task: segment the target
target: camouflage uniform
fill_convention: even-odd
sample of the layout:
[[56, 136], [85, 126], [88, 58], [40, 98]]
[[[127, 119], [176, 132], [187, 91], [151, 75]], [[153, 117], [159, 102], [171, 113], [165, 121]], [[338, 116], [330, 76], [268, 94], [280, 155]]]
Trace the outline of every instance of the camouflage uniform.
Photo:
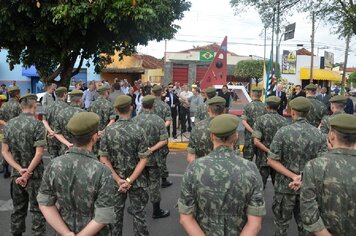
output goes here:
[[317, 232], [325, 228], [333, 235], [356, 235], [356, 181], [355, 177], [356, 169], [356, 150], [338, 148], [332, 150], [321, 157], [315, 159], [307, 163], [304, 169], [302, 182], [301, 197], [301, 214], [304, 227], [307, 231], [313, 232]]
[[207, 236], [212, 235], [239, 235], [247, 221], [247, 215], [261, 216], [266, 214], [265, 205], [263, 194], [263, 186], [262, 181], [255, 164], [244, 159], [238, 157], [234, 151], [222, 146], [214, 150], [207, 156], [197, 159], [189, 165], [184, 175], [181, 190], [180, 197], [178, 201], [178, 209], [181, 214], [192, 214], [203, 231]]
[[[62, 218], [70, 230], [75, 233], [79, 233], [93, 218], [98, 223], [106, 224], [113, 223], [115, 219], [114, 206], [118, 195], [113, 178], [109, 169], [99, 162], [94, 155], [80, 148], [74, 147], [68, 150], [65, 154], [52, 161], [46, 168], [37, 198], [39, 205], [52, 206], [57, 206]], [[111, 235], [111, 228], [105, 227], [96, 235]]]
[[[164, 121], [168, 121], [172, 120], [170, 107], [159, 98], [156, 98], [154, 103], [153, 108], [154, 113], [164, 120]], [[159, 165], [161, 170], [161, 178], [168, 178], [169, 174], [166, 163], [167, 156], [169, 152], [168, 146], [167, 145], [160, 149], [160, 161]]]
[[[103, 131], [111, 120], [116, 118], [116, 115], [115, 110], [112, 103], [108, 100], [102, 96], [99, 96], [95, 101], [91, 102], [88, 111], [96, 113], [100, 117], [99, 126], [99, 131]], [[93, 153], [98, 154], [99, 147], [101, 142], [97, 142], [93, 148]]]
[[[100, 145], [99, 155], [107, 157], [111, 163], [113, 168], [120, 177], [120, 178], [125, 179], [131, 175], [138, 163], [140, 159], [148, 156], [148, 147], [145, 131], [130, 119], [124, 119], [120, 118], [112, 126], [107, 127], [104, 135], [101, 140]], [[133, 217], [134, 231], [135, 235], [148, 235], [148, 231], [146, 221], [146, 216], [145, 207], [148, 201], [148, 195], [147, 191], [148, 181], [145, 171], [134, 181], [133, 185], [127, 193], [120, 192], [115, 207], [116, 214], [118, 218], [113, 226], [114, 236], [122, 236], [123, 221], [125, 202], [128, 194], [129, 195], [130, 203], [134, 218]]]
[[198, 122], [209, 118], [208, 111], [208, 106], [205, 101], [203, 104], [202, 104], [197, 107], [197, 111], [195, 115], [195, 123], [199, 123]]
[[[57, 134], [61, 134], [70, 142], [71, 142], [72, 134], [68, 131], [66, 127], [69, 121], [73, 116], [74, 114], [79, 112], [83, 112], [84, 110], [78, 107], [71, 104], [72, 105], [68, 106], [59, 112], [54, 122], [54, 132]], [[61, 143], [61, 147], [59, 153], [61, 155], [62, 155], [68, 150], [67, 146]]]
[[[258, 117], [253, 127], [254, 132], [252, 134], [252, 138], [256, 138], [260, 140], [268, 149], [272, 142], [274, 136], [279, 128], [288, 125], [287, 119], [277, 113], [277, 111], [269, 111], [268, 113], [260, 117]], [[275, 171], [267, 165], [267, 153], [266, 153], [258, 149], [256, 159], [256, 164], [261, 174], [264, 186], [265, 187], [267, 182], [268, 176], [271, 175], [273, 185], [274, 185]]]
[[311, 96], [307, 97], [310, 101], [311, 104], [309, 112], [307, 116], [307, 119], [309, 123], [316, 127], [319, 127], [319, 125], [322, 119], [326, 114], [327, 116], [327, 110], [324, 104], [325, 103], [323, 103], [315, 98], [316, 97], [309, 97]]
[[[27, 186], [24, 188], [15, 183], [16, 179], [21, 176], [15, 169], [12, 169], [11, 195], [12, 197], [14, 208], [11, 217], [11, 234], [21, 234], [26, 231], [25, 222], [28, 209], [28, 205], [30, 202], [30, 211], [32, 214], [32, 235], [45, 235], [46, 228], [45, 225], [45, 220], [41, 212], [40, 212], [36, 198], [42, 177], [44, 169], [42, 161], [33, 172], [32, 176], [28, 181]], [[9, 146], [14, 159], [21, 167], [26, 168], [28, 167], [36, 153], [36, 147], [42, 147], [46, 145], [45, 136], [45, 129], [42, 123], [31, 114], [27, 113], [21, 113], [18, 117], [11, 119], [4, 128], [4, 138], [3, 142]]]
[[338, 114], [341, 114], [345, 112], [343, 111], [339, 111], [341, 112], [336, 112], [329, 116], [324, 116], [320, 124], [320, 131], [325, 134], [328, 134], [329, 133], [330, 125], [330, 119], [334, 116]]
[[[69, 106], [66, 102], [59, 100], [52, 103], [45, 108], [44, 113], [43, 119], [47, 121], [52, 130], [54, 130], [54, 126], [55, 120], [59, 113], [67, 107]], [[55, 138], [54, 137], [52, 138], [48, 138], [47, 141], [47, 148], [52, 157], [56, 157], [60, 155], [59, 152], [61, 147], [61, 143]]]
[[[267, 113], [265, 104], [263, 103], [258, 99], [257, 99], [244, 106], [243, 113], [241, 117], [244, 121], [245, 119], [249, 125], [253, 128], [253, 126], [257, 118]], [[244, 139], [245, 141], [243, 151], [243, 158], [252, 161], [255, 153], [255, 148], [253, 144], [252, 134], [246, 129], [245, 128], [244, 135]]]
[[[324, 135], [319, 130], [308, 123], [305, 118], [298, 118], [293, 124], [280, 128], [275, 135], [271, 144], [270, 149], [269, 158], [279, 161], [284, 167], [296, 174], [301, 174], [306, 163], [310, 160], [316, 158], [318, 154], [326, 150], [326, 140]], [[292, 215], [294, 212], [294, 217], [298, 226], [298, 230], [300, 233], [304, 232], [300, 216], [299, 198], [300, 191], [294, 191], [287, 186], [293, 180], [277, 172], [275, 179], [275, 196], [274, 196], [272, 209], [274, 214], [274, 223], [276, 227], [275, 235], [287, 235], [287, 232]]]
[[[133, 119], [138, 125], [144, 129], [146, 134], [148, 147], [152, 147], [153, 146], [160, 141], [168, 139], [168, 133], [166, 128], [162, 119], [152, 112], [143, 111]], [[150, 199], [152, 203], [159, 202], [161, 201], [160, 192], [160, 175], [159, 162], [160, 154], [159, 156], [159, 150], [149, 155], [149, 161], [146, 165], [147, 175], [148, 173], [149, 187]]]
[[213, 144], [210, 138], [210, 133], [208, 130], [208, 126], [210, 122], [213, 118], [209, 118], [199, 122], [194, 126], [192, 131], [191, 134], [188, 146], [188, 153], [196, 154], [196, 158], [199, 158], [208, 155], [213, 149]]
[[42, 100], [42, 105], [44, 109], [48, 106], [54, 102], [55, 102], [54, 98], [53, 98], [52, 94], [49, 94], [46, 92], [43, 97]]

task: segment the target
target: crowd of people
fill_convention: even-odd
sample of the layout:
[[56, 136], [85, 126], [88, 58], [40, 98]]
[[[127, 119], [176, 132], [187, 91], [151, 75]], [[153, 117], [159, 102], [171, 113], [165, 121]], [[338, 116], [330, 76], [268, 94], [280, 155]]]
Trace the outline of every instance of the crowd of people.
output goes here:
[[[134, 235], [149, 235], [145, 208], [149, 200], [153, 207], [152, 218], [156, 219], [170, 216], [170, 211], [161, 208], [160, 189], [171, 186], [166, 161], [169, 150], [167, 144], [170, 136], [176, 138], [178, 125], [182, 132], [190, 132], [187, 154], [188, 166], [184, 174], [177, 206], [180, 214], [180, 222], [189, 235], [258, 235], [266, 211], [264, 192], [269, 177], [274, 187], [273, 210], [275, 230], [275, 235], [287, 235], [289, 224], [293, 215], [300, 235], [356, 235], [356, 182], [354, 175], [356, 168], [356, 116], [344, 112], [349, 97], [338, 95], [326, 99], [323, 91], [317, 96], [318, 85], [310, 84], [304, 88], [305, 93], [298, 92], [288, 105], [283, 86], [277, 86], [276, 92], [267, 98], [264, 104], [260, 99], [263, 93], [262, 88], [254, 87], [250, 93], [252, 101], [244, 106], [241, 120], [234, 115], [228, 114], [234, 96], [226, 85], [218, 92], [213, 86], [202, 90], [196, 85], [191, 90], [187, 84], [171, 83], [165, 87], [137, 81], [131, 86], [126, 80], [115, 80], [111, 87], [105, 80], [98, 83], [90, 81], [87, 89], [80, 81], [71, 92], [65, 87], [48, 86], [46, 94], [42, 101], [44, 110], [43, 121], [36, 119], [37, 96], [30, 93], [20, 97], [20, 87], [11, 86], [8, 91], [10, 99], [0, 107], [0, 123], [3, 127], [2, 154], [5, 160], [12, 168], [11, 194], [14, 208], [11, 217], [10, 233], [17, 236], [25, 233], [25, 220], [29, 205], [32, 216], [31, 229], [32, 235], [46, 235], [46, 220], [59, 235], [122, 235], [126, 198], [131, 202], [126, 211], [133, 216]], [[244, 148], [240, 156], [237, 128], [241, 122], [244, 127]], [[51, 162], [45, 167], [42, 161], [45, 148], [51, 156]], [[291, 124], [282, 114], [287, 105], [291, 108]]]

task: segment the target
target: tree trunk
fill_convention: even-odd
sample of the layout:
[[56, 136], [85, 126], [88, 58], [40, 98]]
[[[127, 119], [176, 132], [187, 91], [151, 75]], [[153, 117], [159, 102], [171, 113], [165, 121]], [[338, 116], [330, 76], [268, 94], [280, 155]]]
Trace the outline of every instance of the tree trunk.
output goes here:
[[67, 88], [70, 86], [71, 79], [73, 75], [73, 71], [75, 63], [79, 54], [80, 53], [73, 53], [63, 64], [63, 69], [60, 74], [60, 79], [59, 86], [63, 86]]

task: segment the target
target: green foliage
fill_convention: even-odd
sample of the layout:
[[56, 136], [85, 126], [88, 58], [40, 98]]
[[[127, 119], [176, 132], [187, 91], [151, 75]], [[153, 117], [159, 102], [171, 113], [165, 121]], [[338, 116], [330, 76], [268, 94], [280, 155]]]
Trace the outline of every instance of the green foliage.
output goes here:
[[[134, 52], [137, 44], [146, 45], [149, 40], [160, 40], [172, 38], [179, 27], [173, 22], [182, 18], [184, 12], [190, 8], [190, 3], [185, 0], [85, 0], [59, 0], [55, 1], [43, 0], [34, 1], [13, 0], [9, 1], [0, 1], [0, 48], [6, 48], [9, 52], [7, 60], [11, 68], [16, 64], [21, 63], [25, 66], [35, 65], [41, 77], [46, 82], [52, 82], [55, 77], [60, 75], [62, 85], [68, 85], [70, 78], [77, 73], [85, 60], [89, 64], [89, 59], [93, 60], [95, 68], [97, 72], [111, 62], [110, 56], [117, 50], [121, 52], [120, 56], [129, 55]], [[79, 57], [80, 63], [78, 70], [73, 71], [74, 65]]]
[[[262, 60], [242, 60], [237, 63], [235, 69], [235, 73], [236, 78], [241, 79], [254, 79], [257, 86], [257, 84], [263, 79], [263, 73], [264, 61]], [[276, 70], [276, 77], [280, 79], [280, 70]], [[266, 69], [267, 70], [268, 61], [265, 61]], [[278, 66], [279, 68], [279, 63]]]
[[352, 87], [356, 87], [356, 72], [352, 72], [349, 76], [348, 78], [348, 82], [351, 83], [352, 83]]

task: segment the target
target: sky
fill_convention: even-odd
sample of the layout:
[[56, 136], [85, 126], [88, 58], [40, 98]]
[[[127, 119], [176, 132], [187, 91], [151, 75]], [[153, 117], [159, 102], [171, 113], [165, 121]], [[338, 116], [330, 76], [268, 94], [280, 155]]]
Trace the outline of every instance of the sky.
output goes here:
[[[207, 0], [189, 0], [192, 4], [190, 10], [184, 14], [184, 18], [176, 23], [181, 27], [175, 36], [174, 39], [167, 41], [167, 52], [177, 52], [193, 48], [193, 46], [203, 46], [214, 42], [220, 45], [225, 35], [228, 37], [228, 50], [237, 54], [246, 56], [251, 55], [264, 56], [264, 27], [256, 10], [252, 8], [248, 8], [243, 12], [235, 14], [234, 10], [230, 5], [228, 0], [221, 0], [217, 1]], [[315, 40], [315, 55], [323, 56], [325, 50], [334, 53], [334, 62], [343, 62], [345, 53], [345, 39], [338, 39], [337, 35], [331, 33], [331, 26], [317, 20], [316, 25]], [[311, 50], [310, 36], [312, 29], [311, 20], [308, 19], [308, 14], [302, 13], [296, 13], [287, 19], [288, 22], [282, 22], [283, 26], [296, 21], [296, 29], [294, 39], [281, 42], [280, 54], [284, 50], [297, 50], [297, 44], [303, 44], [306, 49]], [[153, 41], [146, 46], [137, 46], [138, 53], [148, 54], [159, 58], [163, 58], [165, 49], [165, 45], [164, 41], [159, 42]], [[355, 34], [351, 40], [348, 63], [348, 67], [356, 67], [356, 38]], [[270, 29], [267, 33], [267, 58], [270, 54], [271, 34]]]

